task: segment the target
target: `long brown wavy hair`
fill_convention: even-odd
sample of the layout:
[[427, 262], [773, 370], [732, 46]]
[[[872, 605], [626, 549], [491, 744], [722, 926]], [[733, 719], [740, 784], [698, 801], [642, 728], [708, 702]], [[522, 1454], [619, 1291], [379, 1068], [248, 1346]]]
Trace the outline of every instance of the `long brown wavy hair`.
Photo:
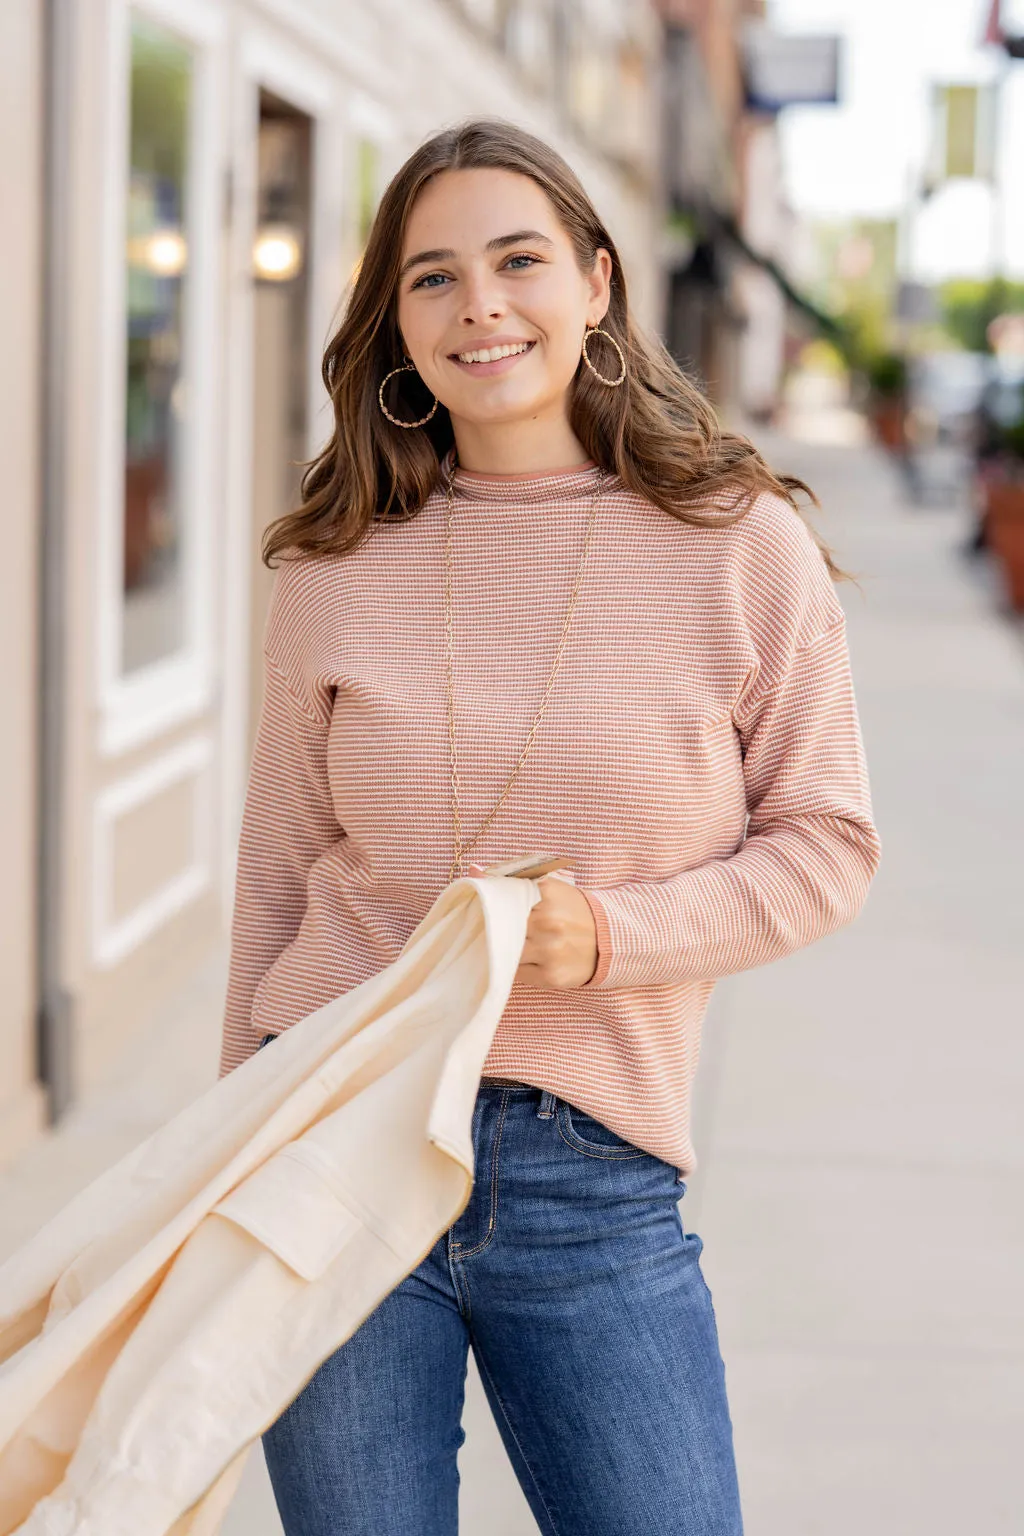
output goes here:
[[[414, 517], [440, 479], [442, 459], [455, 440], [448, 410], [440, 401], [429, 423], [413, 431], [395, 426], [379, 409], [378, 390], [383, 378], [403, 361], [403, 348], [397, 322], [398, 277], [408, 218], [417, 196], [431, 178], [446, 170], [498, 168], [528, 176], [545, 192], [573, 246], [581, 272], [592, 272], [597, 249], [607, 248], [612, 260], [609, 309], [600, 324], [616, 338], [626, 359], [626, 378], [620, 388], [605, 388], [581, 362], [568, 390], [568, 419], [574, 433], [594, 463], [619, 476], [626, 487], [674, 517], [693, 524], [723, 526], [742, 516], [760, 492], [775, 491], [802, 516], [796, 492], [818, 500], [802, 479], [772, 471], [748, 438], [722, 430], [708, 400], [681, 370], [659, 339], [644, 332], [630, 314], [624, 272], [615, 244], [575, 173], [554, 149], [516, 125], [500, 120], [473, 119], [429, 137], [405, 162], [383, 192], [340, 323], [325, 350], [321, 374], [333, 405], [334, 429], [328, 444], [304, 469], [299, 507], [273, 522], [264, 533], [261, 556], [268, 567], [288, 550], [296, 557], [349, 552], [365, 540], [379, 520], [402, 521]], [[838, 567], [814, 527], [810, 528], [834, 581], [855, 579]], [[414, 404], [401, 410], [414, 420], [430, 407], [421, 384]]]

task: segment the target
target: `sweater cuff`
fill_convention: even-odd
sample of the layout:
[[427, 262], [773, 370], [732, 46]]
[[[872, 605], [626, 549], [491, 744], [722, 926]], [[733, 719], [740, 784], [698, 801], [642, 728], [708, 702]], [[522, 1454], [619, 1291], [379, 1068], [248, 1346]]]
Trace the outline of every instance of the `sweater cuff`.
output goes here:
[[589, 980], [581, 985], [581, 990], [598, 987], [604, 980], [608, 973], [611, 962], [611, 940], [610, 929], [606, 912], [601, 902], [593, 892], [577, 887], [587, 901], [595, 920], [598, 951], [597, 965], [593, 974]]

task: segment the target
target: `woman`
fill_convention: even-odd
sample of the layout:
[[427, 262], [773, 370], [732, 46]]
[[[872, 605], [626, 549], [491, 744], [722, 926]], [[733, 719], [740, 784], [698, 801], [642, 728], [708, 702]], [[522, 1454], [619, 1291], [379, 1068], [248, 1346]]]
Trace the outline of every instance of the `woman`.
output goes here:
[[263, 558], [279, 564], [265, 636], [266, 693], [242, 829], [222, 1073], [322, 1004], [386, 966], [450, 879], [534, 852], [561, 855], [569, 873], [542, 878], [515, 984], [486, 1062], [474, 1115], [475, 1191], [465, 1213], [310, 1382], [263, 1438], [275, 1494], [288, 1536], [439, 1536], [456, 1531], [463, 1388], [470, 1345], [505, 1445], [540, 1530], [562, 1536], [735, 1536], [742, 1527], [723, 1368], [698, 1234], [682, 1229], [678, 1203], [696, 1161], [688, 1132], [702, 1016], [716, 978], [779, 958], [853, 919], [879, 859], [833, 562], [795, 508], [801, 482], [773, 475], [747, 440], [720, 432], [708, 404], [631, 317], [616, 248], [573, 172], [548, 146], [508, 124], [475, 121], [429, 139], [399, 171], [384, 194], [344, 318], [323, 362], [336, 432], [304, 477], [302, 506], [269, 529]]

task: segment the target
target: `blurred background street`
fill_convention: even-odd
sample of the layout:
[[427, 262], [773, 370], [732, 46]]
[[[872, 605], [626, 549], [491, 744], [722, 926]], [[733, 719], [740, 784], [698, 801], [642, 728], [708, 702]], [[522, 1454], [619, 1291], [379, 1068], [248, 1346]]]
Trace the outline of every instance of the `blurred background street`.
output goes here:
[[[714, 992], [697, 1083], [694, 1133], [700, 1164], [680, 1205], [684, 1226], [701, 1233], [727, 1373], [748, 1536], [1017, 1534], [1024, 1523], [1018, 1450], [1024, 1431], [1024, 1136], [1024, 795], [1024, 4], [961, 0], [718, 0], [366, 0], [33, 0], [0, 16], [0, 98], [12, 232], [5, 246], [3, 462], [11, 507], [0, 616], [9, 722], [0, 753], [4, 999], [0, 1022], [0, 1257], [16, 1248], [75, 1192], [216, 1079], [239, 818], [261, 693], [260, 646], [270, 578], [257, 559], [261, 530], [295, 498], [297, 471], [325, 434], [319, 355], [387, 178], [424, 134], [468, 114], [504, 115], [549, 138], [578, 169], [620, 243], [637, 312], [775, 467], [807, 478], [822, 502], [808, 514], [862, 587], [840, 584], [884, 858], [865, 910], [849, 928], [776, 965], [726, 979]], [[470, 1362], [461, 1527], [473, 1536], [528, 1536], [533, 1527]], [[258, 1448], [225, 1529], [226, 1536], [275, 1536], [280, 1530]]]

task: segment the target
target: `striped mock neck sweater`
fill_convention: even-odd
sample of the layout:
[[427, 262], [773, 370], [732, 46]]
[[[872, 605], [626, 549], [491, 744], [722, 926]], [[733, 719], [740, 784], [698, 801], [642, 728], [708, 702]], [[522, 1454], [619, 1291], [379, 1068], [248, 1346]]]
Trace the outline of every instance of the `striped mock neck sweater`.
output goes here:
[[[485, 866], [537, 850], [564, 854], [597, 920], [598, 964], [588, 984], [557, 993], [514, 984], [483, 1070], [547, 1089], [687, 1176], [698, 1166], [691, 1138], [691, 1101], [707, 1002], [717, 978], [779, 959], [850, 922], [861, 908], [880, 857], [840, 602], [810, 530], [785, 500], [767, 492], [732, 526], [697, 527], [669, 516], [610, 477], [605, 490], [560, 671], [530, 755], [499, 814], [469, 856]], [[241, 828], [220, 1075], [254, 1052], [263, 1034], [280, 1031], [389, 965], [446, 884], [453, 851], [443, 605], [446, 501], [442, 483], [410, 522], [380, 525], [354, 553], [289, 561], [277, 568], [264, 637], [265, 692]], [[454, 677], [463, 835], [472, 836], [491, 810], [521, 750], [550, 671], [600, 471], [591, 463], [526, 476], [454, 471]]]

